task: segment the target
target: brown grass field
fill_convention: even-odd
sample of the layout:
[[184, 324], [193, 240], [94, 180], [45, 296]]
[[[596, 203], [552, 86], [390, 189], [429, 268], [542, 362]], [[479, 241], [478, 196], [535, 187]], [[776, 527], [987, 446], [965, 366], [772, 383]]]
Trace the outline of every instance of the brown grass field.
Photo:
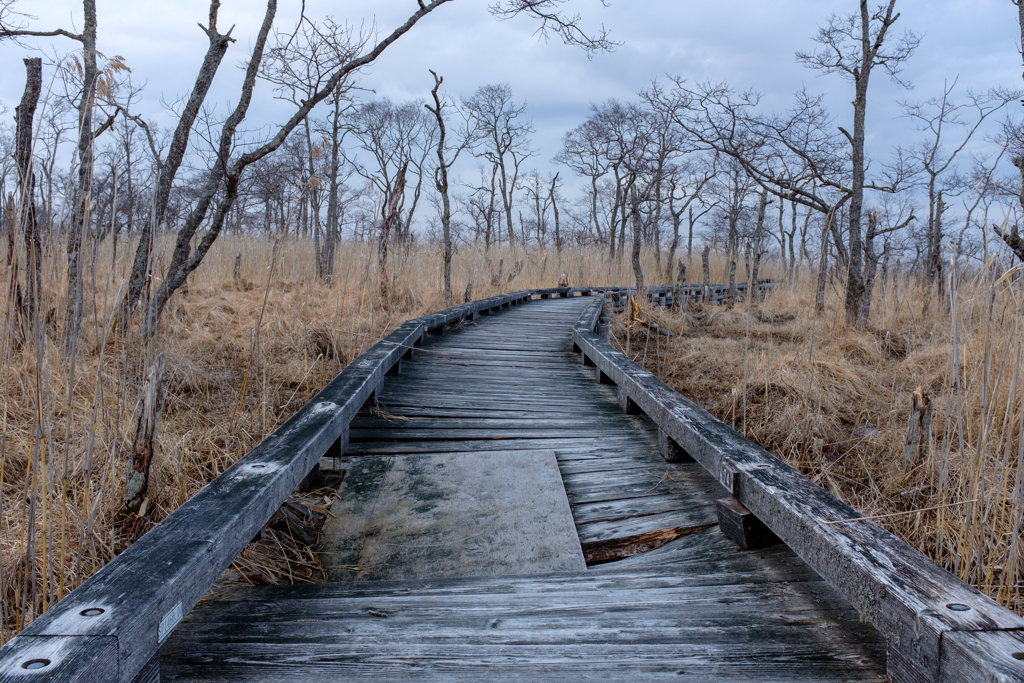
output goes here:
[[[40, 341], [13, 342], [8, 317], [2, 323], [3, 434], [0, 438], [0, 594], [3, 598], [1, 641], [10, 637], [244, 454], [315, 394], [345, 364], [406, 319], [443, 308], [440, 248], [393, 249], [392, 297], [384, 303], [378, 297], [375, 251], [363, 244], [341, 247], [332, 285], [316, 281], [310, 242], [222, 238], [190, 281], [188, 292], [174, 296], [153, 339], [140, 340], [137, 321], [110, 333], [110, 319], [132, 250], [121, 244], [116, 261], [105, 244], [87, 256], [86, 315], [73, 360], [61, 357], [57, 324], [42, 326]], [[824, 314], [814, 314], [813, 272], [804, 271], [790, 284], [781, 271], [766, 263], [761, 273], [782, 283], [765, 302], [731, 308], [696, 305], [675, 313], [644, 308], [642, 313], [680, 336], [664, 338], [617, 315], [614, 336], [622, 349], [675, 387], [839, 496], [882, 524], [1003, 603], [1022, 610], [1018, 545], [1024, 494], [1020, 372], [1022, 359], [1020, 289], [1010, 278], [974, 277], [956, 285], [951, 315], [939, 304], [923, 315], [921, 285], [901, 275], [897, 292], [876, 290], [870, 328], [861, 332], [844, 326], [839, 282], [832, 283]], [[455, 257], [452, 288], [458, 303], [470, 278], [475, 299], [518, 289], [555, 286], [564, 272], [573, 286], [632, 283], [628, 259], [609, 263], [603, 251], [505, 251], [464, 248]], [[168, 372], [148, 502], [142, 517], [115, 525], [127, 471], [139, 395], [146, 368], [159, 351], [167, 354]], [[247, 550], [236, 570], [260, 573], [266, 582], [306, 580], [317, 572], [314, 554], [301, 544], [265, 537], [266, 547], [288, 545], [276, 557]], [[902, 461], [912, 390], [925, 387], [934, 404], [931, 446], [923, 462], [907, 472]], [[63, 311], [64, 283], [60, 258], [46, 259], [43, 310]], [[671, 282], [658, 276], [652, 253], [644, 256], [648, 284]], [[714, 260], [711, 281], [725, 281], [724, 264]], [[237, 253], [242, 253], [241, 278], [231, 275]], [[491, 283], [503, 260], [501, 281]], [[700, 273], [697, 257], [688, 272]]]

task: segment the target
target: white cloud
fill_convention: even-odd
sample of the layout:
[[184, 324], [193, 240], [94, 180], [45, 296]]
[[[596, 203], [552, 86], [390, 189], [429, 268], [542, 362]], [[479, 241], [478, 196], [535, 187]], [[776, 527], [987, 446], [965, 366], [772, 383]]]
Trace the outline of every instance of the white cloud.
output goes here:
[[[469, 95], [479, 84], [509, 82], [518, 98], [528, 100], [537, 129], [534, 143], [542, 166], [555, 154], [563, 132], [586, 117], [589, 104], [613, 97], [626, 99], [653, 79], [670, 72], [694, 80], [727, 80], [738, 88], [754, 87], [767, 94], [766, 102], [781, 109], [804, 82], [814, 91], [827, 92], [841, 122], [849, 118], [850, 86], [835, 77], [819, 77], [794, 62], [794, 51], [813, 46], [809, 38], [831, 13], [855, 10], [854, 0], [826, 3], [816, 0], [615, 0], [606, 10], [595, 0], [572, 0], [569, 10], [582, 12], [589, 26], [606, 25], [624, 45], [614, 53], [588, 60], [581, 52], [553, 40], [541, 43], [533, 34], [535, 25], [523, 18], [499, 23], [489, 16], [484, 0], [457, 0], [437, 10], [387, 51], [363, 78], [363, 85], [397, 100], [426, 96], [432, 84], [428, 67], [444, 75], [448, 92]], [[897, 98], [925, 99], [938, 93], [943, 81], [960, 75], [961, 86], [982, 89], [996, 85], [1021, 86], [1016, 9], [1005, 0], [901, 0], [899, 26], [924, 34], [924, 41], [905, 72], [917, 89], [907, 94], [878, 74], [872, 82], [870, 117], [876, 156], [914, 135], [907, 121], [898, 117]], [[206, 23], [208, 8], [206, 1], [99, 0], [99, 48], [106, 53], [123, 55], [134, 72], [135, 81], [147, 83], [142, 109], [145, 115], [162, 119], [160, 98], [170, 100], [187, 94], [206, 48], [206, 38], [195, 23]], [[224, 0], [220, 13], [220, 29], [233, 25], [238, 42], [230, 48], [209, 101], [234, 102], [241, 75], [237, 66], [244, 58], [263, 18], [260, 3]], [[341, 9], [350, 22], [373, 22], [385, 32], [404, 20], [417, 4], [412, 0], [353, 0], [341, 4], [320, 0], [308, 0], [307, 13], [314, 18]], [[24, 1], [21, 10], [40, 15], [35, 27], [69, 26], [72, 15], [80, 26], [81, 6], [68, 0]], [[0, 46], [6, 76], [0, 84], [0, 99], [11, 108], [21, 95], [24, 49], [9, 43]], [[250, 125], [282, 117], [286, 109], [274, 103], [268, 87], [262, 83]], [[299, 4], [281, 2], [278, 25], [284, 28], [292, 24]], [[70, 41], [38, 40], [37, 45], [51, 44], [66, 52], [74, 48]]]

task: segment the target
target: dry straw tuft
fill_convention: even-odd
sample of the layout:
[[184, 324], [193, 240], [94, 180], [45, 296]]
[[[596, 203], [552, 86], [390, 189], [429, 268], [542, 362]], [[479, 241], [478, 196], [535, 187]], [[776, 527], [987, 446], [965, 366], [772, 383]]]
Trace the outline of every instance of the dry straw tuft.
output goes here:
[[[1024, 343], [1020, 285], [990, 272], [960, 274], [953, 306], [933, 305], [922, 314], [923, 284], [900, 274], [899, 299], [876, 286], [869, 330], [850, 329], [844, 322], [839, 291], [831, 291], [824, 314], [814, 315], [813, 273], [798, 272], [796, 284], [784, 282], [767, 301], [747, 310], [743, 304], [730, 311], [693, 307], [664, 322], [683, 334], [669, 339], [633, 336], [628, 341], [629, 354], [718, 417], [778, 455], [819, 484], [934, 558], [936, 562], [1018, 612], [1024, 611], [1019, 537], [1024, 529], [1024, 408], [1022, 404]], [[921, 456], [908, 468], [904, 457], [914, 393], [917, 388], [931, 400], [931, 432]], [[624, 320], [614, 326], [621, 349], [628, 348]]]

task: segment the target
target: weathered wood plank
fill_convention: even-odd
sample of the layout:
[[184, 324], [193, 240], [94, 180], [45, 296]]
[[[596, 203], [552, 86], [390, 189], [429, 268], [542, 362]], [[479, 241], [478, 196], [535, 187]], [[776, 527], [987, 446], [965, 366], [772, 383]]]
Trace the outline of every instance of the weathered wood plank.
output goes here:
[[768, 546], [778, 543], [779, 539], [745, 507], [733, 498], [724, 498], [716, 501], [716, 506], [718, 523], [723, 533], [743, 549], [754, 549]]
[[232, 599], [199, 610], [164, 649], [164, 681], [280, 681], [291, 675], [318, 679], [372, 674], [400, 680], [409, 677], [454, 680], [552, 680], [556, 677], [654, 680], [670, 675], [675, 680], [884, 681], [884, 654], [873, 630], [861, 623], [854, 610], [834, 607], [833, 591], [821, 581], [774, 582], [754, 566], [745, 583], [730, 582], [726, 573], [704, 576], [674, 572], [565, 575], [284, 587], [234, 592]]
[[613, 520], [583, 523], [578, 524], [577, 530], [583, 544], [598, 543], [645, 534], [650, 534], [669, 529], [677, 529], [682, 534], [704, 529], [717, 523], [713, 508], [699, 508], [692, 510], [675, 510], [654, 514]]
[[[164, 521], [0, 649], [0, 661], [22, 662], [43, 637], [61, 655], [62, 667], [89, 667], [96, 657], [90, 646], [94, 638], [113, 638], [118, 666], [114, 677], [104, 674], [96, 680], [130, 682], [147, 666], [160, 643], [319, 460], [345, 434], [348, 424], [371, 395], [377, 393], [387, 372], [422, 338], [425, 330], [458, 322], [482, 308], [525, 301], [527, 294], [519, 293], [467, 304], [407, 322], [348, 365], [325, 389], [264, 441]], [[97, 617], [83, 616], [86, 610], [103, 610]]]
[[[654, 376], [610, 347], [587, 322], [575, 326], [572, 339], [606, 375], [671, 437], [718, 479], [767, 526], [835, 587], [888, 638], [894, 661], [900, 662], [900, 669], [893, 672], [900, 680], [938, 680], [940, 676], [940, 646], [943, 634], [955, 631], [990, 631], [1024, 629], [1024, 621], [940, 568], [916, 550], [869, 521], [840, 522], [861, 516], [851, 507], [840, 502], [771, 455], [672, 390]], [[950, 609], [949, 604], [963, 605], [967, 610]]]
[[553, 452], [549, 451], [511, 451], [496, 457], [482, 457], [478, 453], [409, 456], [398, 458], [362, 458], [351, 465], [321, 535], [321, 561], [334, 581], [375, 580], [402, 577], [430, 577], [538, 573], [586, 569]]
[[992, 631], [988, 632], [951, 632], [944, 634], [942, 645], [942, 677], [939, 683], [1007, 683], [1024, 681], [1024, 675], [1021, 671], [1021, 663], [1024, 659], [1024, 631]]

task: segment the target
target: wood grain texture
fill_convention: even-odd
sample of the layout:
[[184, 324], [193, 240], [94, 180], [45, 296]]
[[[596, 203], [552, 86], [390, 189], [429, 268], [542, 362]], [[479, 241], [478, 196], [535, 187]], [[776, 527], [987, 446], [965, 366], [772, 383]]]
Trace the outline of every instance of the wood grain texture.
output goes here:
[[[223, 600], [198, 608], [163, 650], [163, 681], [265, 681], [345, 679], [371, 675], [391, 680], [557, 680], [569, 676], [584, 680], [616, 680], [837, 681], [885, 681], [884, 647], [875, 633], [813, 573], [787, 572], [783, 581], [775, 570], [783, 552], [740, 553], [716, 532], [705, 531], [671, 543], [649, 554], [662, 562], [643, 567], [643, 556], [602, 566], [602, 571], [538, 576], [347, 583], [239, 589]], [[730, 571], [737, 561], [744, 571]], [[688, 562], [695, 552], [702, 561]]]
[[[593, 329], [595, 308], [574, 327], [573, 342], [590, 358], [600, 373], [616, 384], [619, 393], [640, 407], [663, 431], [711, 473], [782, 540], [851, 602], [888, 639], [894, 681], [941, 680], [941, 666], [953, 666], [951, 658], [941, 659], [943, 635], [953, 632], [1010, 631], [1024, 629], [1023, 620], [939, 567], [921, 553], [869, 521], [841, 522], [862, 516], [678, 393], [607, 344]], [[956, 611], [949, 605], [962, 605], [965, 609]], [[1017, 667], [1024, 676], [1024, 661]]]
[[560, 571], [584, 571], [586, 566], [552, 451], [512, 451], [491, 458], [475, 453], [441, 454], [383, 458], [361, 458], [350, 467], [323, 530], [320, 547], [321, 561], [333, 581], [460, 576], [533, 574]]
[[[480, 309], [498, 306], [515, 307], [529, 299], [529, 293], [521, 292], [466, 304], [405, 323], [353, 361], [316, 396], [271, 435], [132, 546], [26, 628], [23, 633], [0, 648], [0, 662], [22, 662], [38, 645], [37, 637], [44, 637], [61, 656], [67, 671], [97, 659], [93, 647], [111, 637], [116, 658], [113, 676], [106, 670], [95, 680], [131, 682], [146, 666], [160, 646], [162, 622], [164, 633], [173, 628], [178, 613], [186, 614], [326, 452], [338, 444], [345, 445], [349, 422], [363, 407], [369, 397], [377, 394], [388, 371], [432, 328], [459, 323]], [[100, 617], [84, 617], [82, 610], [102, 608]], [[7, 667], [19, 675], [18, 667]]]

